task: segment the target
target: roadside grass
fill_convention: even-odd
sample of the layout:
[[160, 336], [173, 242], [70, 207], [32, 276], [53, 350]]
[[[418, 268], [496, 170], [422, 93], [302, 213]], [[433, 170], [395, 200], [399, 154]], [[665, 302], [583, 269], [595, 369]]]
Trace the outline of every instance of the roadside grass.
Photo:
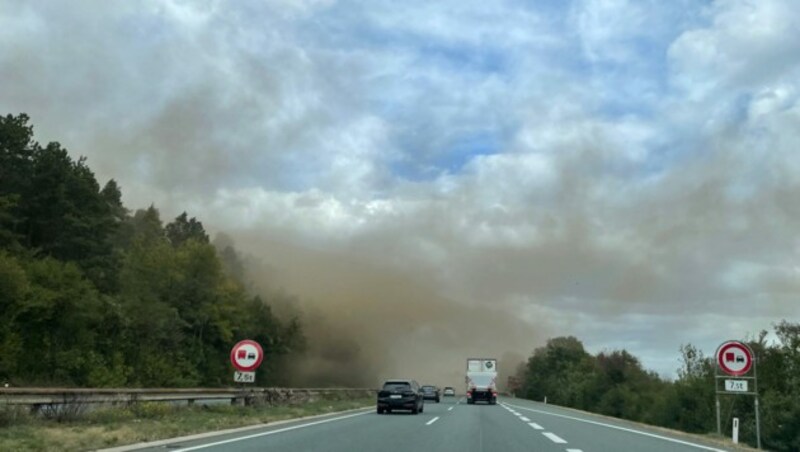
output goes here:
[[283, 420], [365, 407], [374, 404], [374, 398], [349, 400], [324, 400], [289, 406], [240, 407], [225, 405], [171, 406], [164, 403], [141, 403], [131, 407], [117, 408], [104, 408], [89, 412], [76, 419], [60, 422], [15, 414], [13, 422], [0, 422], [0, 451], [78, 451], [91, 450], [219, 430], [274, 422]]
[[705, 438], [710, 442], [734, 451], [742, 451], [757, 450], [756, 448], [746, 443], [742, 442], [735, 444], [733, 443], [731, 438], [724, 435], [720, 435], [715, 432], [711, 433], [708, 433], [704, 435], [698, 435]]

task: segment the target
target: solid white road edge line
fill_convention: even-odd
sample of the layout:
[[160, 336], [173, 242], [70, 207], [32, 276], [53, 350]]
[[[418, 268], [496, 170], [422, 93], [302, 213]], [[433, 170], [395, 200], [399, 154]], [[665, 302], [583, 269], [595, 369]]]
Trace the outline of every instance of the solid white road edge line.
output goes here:
[[565, 444], [568, 442], [553, 433], [549, 432], [543, 432], [541, 433], [555, 443], [560, 444]]
[[564, 418], [577, 421], [632, 433], [659, 439], [667, 441], [690, 446], [705, 450], [717, 452], [725, 452], [724, 450], [702, 445], [655, 434], [618, 426], [576, 417], [528, 408], [516, 405], [511, 405], [516, 408], [547, 415]]
[[426, 425], [430, 425], [437, 421], [439, 418], [440, 417], [436, 417], [432, 419], [426, 423]]
[[265, 432], [233, 438], [226, 440], [203, 444], [186, 448], [177, 449], [173, 452], [185, 452], [207, 448], [221, 445], [270, 435], [322, 424], [354, 417], [360, 416], [371, 413], [373, 411], [365, 411], [363, 412], [317, 421]]
[[528, 425], [529, 425], [533, 428], [537, 430], [543, 430], [543, 427], [538, 424], [534, 422], [529, 422]]

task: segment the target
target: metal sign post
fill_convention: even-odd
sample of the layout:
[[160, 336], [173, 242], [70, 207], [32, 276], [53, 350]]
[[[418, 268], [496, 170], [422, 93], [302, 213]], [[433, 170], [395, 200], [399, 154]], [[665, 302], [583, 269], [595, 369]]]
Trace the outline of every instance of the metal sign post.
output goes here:
[[255, 371], [261, 364], [264, 357], [264, 353], [261, 345], [252, 340], [242, 340], [233, 346], [230, 353], [230, 362], [236, 370], [234, 373], [234, 381], [239, 384], [239, 396], [232, 401], [235, 406], [247, 406], [247, 394], [243, 387], [246, 382], [251, 384], [256, 382], [256, 376]]
[[[748, 345], [738, 341], [728, 341], [719, 346], [716, 353], [715, 379], [717, 431], [721, 437], [720, 395], [752, 395], [756, 398], [754, 402], [755, 412], [757, 448], [761, 448], [759, 405], [757, 381], [757, 359]], [[738, 440], [738, 418], [736, 424], [736, 435]], [[720, 380], [724, 380], [722, 389], [720, 389]], [[752, 391], [749, 385], [752, 380]]]

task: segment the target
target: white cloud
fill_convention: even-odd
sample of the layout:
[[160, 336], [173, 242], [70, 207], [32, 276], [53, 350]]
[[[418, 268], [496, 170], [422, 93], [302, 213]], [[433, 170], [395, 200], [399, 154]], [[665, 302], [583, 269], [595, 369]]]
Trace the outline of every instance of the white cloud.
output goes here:
[[[276, 0], [255, 5], [172, 2], [121, 9], [104, 5], [0, 7], [0, 84], [15, 88], [0, 92], [2, 111], [31, 113], [40, 140], [58, 139], [76, 154], [85, 154], [101, 179], [117, 177], [131, 208], [156, 203], [169, 216], [187, 210], [212, 228], [265, 236], [321, 250], [351, 253], [378, 267], [387, 266], [436, 284], [436, 292], [466, 306], [486, 306], [557, 326], [553, 331], [580, 336], [594, 349], [630, 346], [664, 373], [679, 344], [696, 340], [704, 344], [761, 329], [788, 312], [797, 290], [798, 175], [800, 42], [795, 38], [799, 10], [789, 1], [719, 1], [700, 12], [693, 2], [576, 2], [573, 7], [539, 11], [516, 2], [393, 3]], [[748, 308], [759, 303], [761, 316], [748, 317]], [[644, 343], [645, 330], [659, 339]]]
[[648, 10], [653, 10], [654, 2], [647, 2], [624, 0], [611, 0], [595, 1], [593, 0], [576, 2], [573, 13], [573, 19], [581, 39], [583, 51], [590, 62], [609, 61], [619, 63], [629, 63], [635, 56], [635, 49], [630, 46], [630, 41], [636, 38], [642, 38], [653, 32], [652, 28], [647, 27], [656, 21], [648, 21]]
[[757, 120], [767, 115], [797, 107], [797, 102], [798, 98], [796, 86], [789, 84], [780, 84], [776, 86], [768, 86], [763, 88], [757, 92], [750, 104], [748, 114], [750, 120]]
[[738, 94], [738, 90], [755, 88], [766, 83], [772, 83], [779, 80], [796, 80], [795, 74], [798, 67], [797, 54], [800, 49], [800, 43], [796, 38], [797, 25], [800, 21], [800, 12], [791, 1], [772, 0], [760, 1], [739, 0], [714, 2], [708, 13], [710, 24], [706, 27], [687, 30], [670, 46], [669, 55], [673, 67], [676, 86], [687, 91], [688, 97], [693, 100], [704, 100], [714, 96], [725, 97]]

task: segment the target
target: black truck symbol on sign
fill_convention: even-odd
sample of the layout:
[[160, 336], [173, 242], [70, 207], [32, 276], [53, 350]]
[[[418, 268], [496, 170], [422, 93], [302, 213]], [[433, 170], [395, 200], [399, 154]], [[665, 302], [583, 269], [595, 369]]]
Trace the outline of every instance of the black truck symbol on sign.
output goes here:
[[256, 357], [256, 353], [253, 352], [249, 352], [249, 353], [245, 350], [238, 350], [237, 355], [237, 359], [244, 359], [255, 360], [257, 356]]
[[736, 356], [734, 353], [728, 352], [726, 353], [725, 354], [725, 361], [727, 362], [744, 363], [745, 361], [745, 357], [741, 355]]

